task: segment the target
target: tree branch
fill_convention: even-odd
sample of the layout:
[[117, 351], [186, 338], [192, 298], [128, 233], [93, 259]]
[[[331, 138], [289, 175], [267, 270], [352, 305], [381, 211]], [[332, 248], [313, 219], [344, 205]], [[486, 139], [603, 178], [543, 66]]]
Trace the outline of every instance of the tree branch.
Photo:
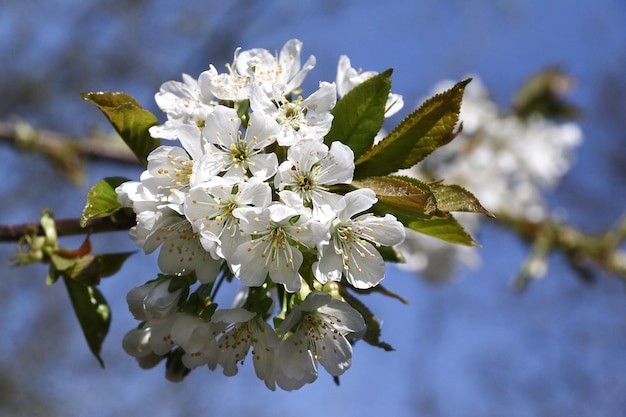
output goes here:
[[622, 218], [616, 227], [598, 235], [585, 234], [569, 225], [552, 220], [548, 220], [541, 222], [535, 222], [499, 215], [497, 218], [501, 224], [512, 230], [523, 239], [532, 244], [539, 242], [544, 246], [545, 252], [553, 251], [562, 253], [575, 271], [585, 280], [592, 278], [591, 272], [588, 268], [589, 264], [593, 263], [606, 272], [626, 279], [626, 255], [620, 248], [626, 240], [626, 217]]
[[[80, 226], [80, 219], [67, 219], [55, 220], [56, 227], [58, 236], [83, 235], [93, 233], [98, 233], [127, 230], [136, 224], [133, 218], [129, 217], [123, 217], [119, 220], [113, 220], [109, 217], [92, 219], [89, 223], [88, 226], [84, 228]], [[43, 229], [39, 223], [27, 223], [29, 224], [7, 225], [0, 225], [0, 242], [18, 242], [29, 230], [35, 230], [38, 235], [44, 235]]]
[[65, 135], [52, 131], [35, 129], [23, 122], [10, 123], [0, 121], [0, 140], [13, 144], [19, 149], [40, 152], [46, 156], [68, 176], [78, 183], [82, 178], [82, 160], [89, 159], [137, 165], [139, 161], [129, 148], [120, 140], [110, 139], [113, 137], [87, 137], [71, 138]]

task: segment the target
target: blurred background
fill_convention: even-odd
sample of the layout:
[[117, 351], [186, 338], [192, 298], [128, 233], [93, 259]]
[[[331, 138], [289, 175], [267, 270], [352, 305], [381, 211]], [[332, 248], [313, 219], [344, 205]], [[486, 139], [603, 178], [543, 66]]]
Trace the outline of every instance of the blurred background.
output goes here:
[[[384, 323], [382, 338], [396, 349], [389, 353], [362, 343], [355, 346], [353, 364], [337, 386], [323, 370], [315, 383], [294, 393], [268, 391], [247, 363], [234, 379], [203, 368], [192, 372], [182, 384], [166, 382], [162, 365], [146, 372], [121, 350], [121, 337], [137, 324], [127, 311], [125, 293], [158, 273], [155, 259], [137, 253], [120, 273], [102, 282], [101, 289], [111, 305], [114, 320], [101, 354], [107, 367], [102, 370], [87, 348], [63, 285], [45, 286], [45, 266], [9, 267], [8, 258], [15, 253], [15, 244], [0, 243], [0, 351], [0, 414], [7, 416], [179, 416], [218, 415], [467, 416], [621, 416], [626, 408], [626, 297], [622, 281], [599, 273], [592, 284], [579, 281], [558, 256], [551, 258], [549, 274], [522, 293], [513, 292], [509, 284], [529, 250], [516, 236], [487, 222], [477, 237], [482, 265], [476, 269], [460, 268], [451, 281], [435, 284], [391, 266], [384, 285], [410, 300], [408, 305], [374, 294], [365, 301]], [[472, 73], [479, 76], [503, 110], [509, 107], [512, 94], [533, 72], [557, 64], [577, 81], [568, 99], [584, 111], [579, 121], [585, 135], [573, 167], [547, 201], [577, 228], [591, 233], [612, 227], [626, 208], [626, 153], [623, 146], [626, 132], [626, 28], [626, 4], [621, 0], [509, 0], [287, 1], [186, 1], [0, 0], [0, 123], [21, 120], [38, 129], [47, 129], [77, 137], [112, 131], [100, 111], [80, 98], [81, 91], [127, 91], [154, 114], [159, 114], [153, 98], [162, 82], [180, 78], [183, 72], [196, 77], [212, 63], [222, 72], [236, 47], [278, 50], [291, 37], [304, 41], [303, 59], [314, 54], [318, 62], [303, 86], [309, 92], [322, 80], [334, 81], [338, 56], [348, 54], [354, 67], [379, 71], [394, 67], [392, 92], [403, 94], [406, 108], [388, 122], [393, 127], [442, 79], [459, 80]], [[142, 167], [118, 163], [90, 162], [80, 185], [67, 179], [44, 157], [0, 142], [0, 174], [3, 178], [0, 224], [37, 222], [44, 207], [53, 209], [57, 218], [79, 218], [88, 188], [103, 177], [119, 175], [137, 179]], [[94, 252], [135, 250], [126, 232], [93, 236]], [[62, 239], [63, 246], [79, 247], [82, 237]]]

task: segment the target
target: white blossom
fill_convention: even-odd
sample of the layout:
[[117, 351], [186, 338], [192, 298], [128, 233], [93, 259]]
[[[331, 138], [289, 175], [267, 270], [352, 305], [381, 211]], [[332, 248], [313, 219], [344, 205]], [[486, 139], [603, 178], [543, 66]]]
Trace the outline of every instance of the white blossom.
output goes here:
[[260, 82], [267, 94], [271, 93], [273, 89], [277, 87], [286, 94], [290, 93], [295, 90], [301, 85], [309, 71], [315, 66], [315, 57], [311, 55], [302, 66], [300, 57], [302, 46], [302, 42], [296, 39], [291, 39], [282, 47], [277, 57], [273, 55], [269, 50], [260, 48], [252, 49], [240, 52], [237, 57], [236, 63], [237, 67], [241, 69], [245, 67], [254, 74], [254, 80]]
[[319, 261], [313, 265], [315, 276], [320, 282], [324, 283], [330, 280], [340, 281], [343, 275], [352, 286], [361, 289], [370, 288], [377, 285], [384, 277], [385, 266], [384, 261], [377, 248], [381, 246], [391, 246], [400, 244], [404, 240], [405, 234], [404, 226], [393, 216], [387, 213], [384, 217], [377, 217], [369, 213], [358, 215], [369, 208], [378, 200], [371, 189], [358, 189], [347, 194], [341, 199], [336, 218], [331, 221], [330, 240], [318, 242]]
[[200, 130], [208, 114], [216, 103], [210, 90], [209, 79], [217, 74], [216, 69], [203, 72], [197, 80], [187, 74], [182, 75], [183, 82], [173, 80], [162, 84], [159, 91], [155, 96], [155, 100], [160, 109], [167, 115], [168, 120], [163, 124], [149, 128], [151, 137], [165, 139], [178, 139], [178, 130], [180, 125], [191, 125]]
[[288, 292], [294, 292], [300, 290], [301, 280], [299, 269], [303, 261], [302, 249], [315, 247], [316, 237], [311, 227], [309, 219], [304, 215], [289, 207], [279, 204], [275, 204], [266, 208], [249, 210], [236, 209], [233, 213], [242, 220], [241, 227], [249, 238], [246, 242], [239, 246], [229, 261], [231, 268], [237, 277], [246, 285], [252, 287], [260, 286], [268, 276], [275, 283], [282, 284]]
[[352, 346], [345, 336], [352, 335], [360, 335], [365, 329], [365, 324], [361, 315], [346, 303], [332, 298], [329, 294], [324, 292], [315, 291], [310, 293], [302, 303], [295, 305], [282, 323], [280, 329], [284, 337], [279, 347], [279, 353], [281, 370], [287, 378], [297, 381], [305, 381], [310, 382], [315, 379], [318, 373], [317, 366], [318, 361], [332, 376], [338, 376], [342, 374], [351, 366], [352, 358]]
[[315, 65], [315, 56], [310, 56], [305, 63], [301, 64], [300, 55], [303, 43], [296, 39], [291, 39], [283, 46], [278, 56], [274, 56], [268, 49], [256, 48], [242, 51], [239, 47], [235, 52], [233, 62], [228, 68], [228, 73], [217, 74], [215, 67], [211, 66], [212, 75], [209, 80], [211, 93], [220, 99], [238, 101], [250, 99], [250, 86], [253, 80], [259, 82], [265, 92], [269, 95], [276, 88], [280, 89], [284, 95], [289, 94], [300, 86], [307, 74]]
[[312, 208], [313, 218], [317, 220], [326, 220], [335, 215], [335, 209], [342, 196], [328, 191], [329, 186], [337, 184], [348, 184], [352, 181], [354, 170], [354, 152], [346, 145], [337, 141], [332, 143], [330, 150], [325, 144], [315, 140], [303, 140], [290, 147], [287, 154], [287, 159], [279, 166], [274, 182], [277, 189], [292, 191], [299, 197], [305, 207]]
[[270, 117], [261, 113], [252, 113], [244, 134], [241, 130], [241, 122], [235, 110], [224, 106], [219, 106], [207, 117], [203, 135], [205, 141], [205, 153], [199, 162], [197, 175], [205, 181], [219, 174], [242, 181], [249, 176], [254, 176], [262, 180], [266, 180], [275, 174], [278, 164], [277, 156], [273, 153], [263, 153], [264, 148], [275, 142], [279, 131], [278, 123]]
[[216, 310], [212, 318], [213, 322], [220, 323], [226, 327], [222, 332], [217, 341], [217, 347], [219, 351], [217, 361], [223, 367], [225, 375], [230, 376], [238, 373], [237, 364], [243, 362], [249, 351], [252, 347], [252, 357], [257, 377], [262, 380], [268, 378], [272, 371], [275, 352], [279, 340], [274, 329], [256, 313], [240, 308]]
[[282, 146], [290, 146], [304, 139], [312, 139], [321, 140], [330, 130], [333, 118], [331, 111], [337, 100], [336, 87], [334, 83], [322, 82], [319, 89], [305, 99], [299, 96], [295, 99], [289, 99], [285, 97], [284, 92], [277, 87], [268, 95], [260, 84], [252, 84], [251, 89], [250, 107], [254, 112], [259, 111], [271, 116], [277, 121], [281, 129], [281, 133], [278, 137], [278, 143]]
[[181, 204], [184, 197], [190, 186], [190, 179], [193, 167], [193, 161], [184, 149], [174, 146], [159, 146], [148, 155], [148, 165], [147, 170], [142, 173], [141, 178], [142, 185], [149, 190], [157, 199], [177, 204]]
[[218, 352], [216, 337], [223, 329], [225, 326], [211, 322], [202, 320], [200, 317], [182, 313], [178, 315], [170, 330], [170, 336], [173, 343], [181, 347], [185, 352], [182, 357], [182, 361], [185, 366], [190, 369], [205, 365], [210, 369], [214, 370], [217, 364]]
[[169, 291], [172, 279], [166, 279], [156, 280], [134, 288], [128, 293], [126, 298], [129, 308], [135, 319], [140, 320], [152, 320], [164, 318], [174, 313], [178, 307], [178, 303], [182, 293], [182, 287], [178, 288], [173, 291]]
[[238, 208], [251, 207], [267, 207], [271, 201], [271, 190], [268, 184], [255, 177], [246, 182], [241, 183], [232, 179], [220, 177], [216, 177], [191, 189], [185, 201], [185, 215], [197, 231], [201, 243], [205, 250], [218, 256], [226, 259], [230, 258], [238, 246], [248, 238], [241, 231], [239, 227], [240, 219], [233, 215], [233, 211]]
[[145, 240], [144, 251], [149, 254], [157, 248], [161, 247], [158, 258], [158, 264], [161, 271], [173, 275], [187, 275], [194, 272], [199, 280], [204, 283], [212, 282], [218, 274], [221, 262], [204, 249], [199, 238], [186, 218], [176, 215], [172, 215], [163, 218]]

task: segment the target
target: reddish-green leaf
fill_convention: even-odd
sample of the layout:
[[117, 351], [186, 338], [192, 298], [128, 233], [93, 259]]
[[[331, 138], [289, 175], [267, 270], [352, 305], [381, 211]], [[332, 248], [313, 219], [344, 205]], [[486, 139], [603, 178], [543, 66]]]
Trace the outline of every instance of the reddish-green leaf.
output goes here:
[[443, 211], [450, 212], [466, 212], [481, 213], [493, 218], [495, 216], [482, 206], [478, 199], [469, 191], [457, 185], [445, 185], [438, 183], [430, 184], [430, 187], [436, 199], [438, 208]]
[[427, 185], [416, 180], [410, 182], [404, 177], [398, 177], [389, 176], [385, 177], [369, 177], [362, 180], [355, 180], [350, 185], [359, 188], [369, 188], [375, 192], [380, 203], [384, 203], [386, 206], [395, 207], [403, 211], [431, 215], [437, 211], [436, 199]]

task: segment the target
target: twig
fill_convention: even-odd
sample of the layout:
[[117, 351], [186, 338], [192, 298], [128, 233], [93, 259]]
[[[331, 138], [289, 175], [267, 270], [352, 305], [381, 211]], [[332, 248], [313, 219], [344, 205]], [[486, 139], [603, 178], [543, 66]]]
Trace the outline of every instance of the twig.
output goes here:
[[626, 278], [626, 261], [624, 253], [619, 247], [626, 241], [626, 216], [621, 220], [616, 227], [598, 235], [592, 235], [584, 233], [568, 225], [552, 220], [546, 220], [542, 222], [533, 222], [516, 218], [508, 218], [504, 214], [497, 217], [501, 224], [514, 231], [523, 239], [531, 243], [543, 240], [546, 251], [555, 251], [564, 254], [575, 271], [584, 275], [588, 274], [587, 265], [590, 261], [608, 273]]
[[[115, 231], [127, 230], [136, 224], [132, 218], [128, 217], [124, 217], [118, 221], [114, 221], [109, 217], [92, 219], [85, 228], [80, 226], [80, 219], [65, 219], [55, 220], [56, 227], [58, 236], [83, 235], [90, 233], [99, 233]], [[8, 225], [0, 225], [0, 242], [17, 242], [30, 230], [35, 230], [38, 235], [43, 235], [43, 229], [39, 223], [26, 223], [28, 224]]]
[[134, 154], [125, 146], [117, 146], [114, 142], [92, 137], [71, 138], [66, 135], [51, 131], [35, 129], [24, 123], [20, 122], [16, 123], [4, 122], [0, 122], [0, 140], [13, 144], [22, 149], [30, 149], [40, 151], [49, 156], [58, 152], [62, 152], [71, 146], [73, 152], [77, 153], [79, 156], [92, 159], [112, 161], [125, 164], [139, 164], [139, 162]]

